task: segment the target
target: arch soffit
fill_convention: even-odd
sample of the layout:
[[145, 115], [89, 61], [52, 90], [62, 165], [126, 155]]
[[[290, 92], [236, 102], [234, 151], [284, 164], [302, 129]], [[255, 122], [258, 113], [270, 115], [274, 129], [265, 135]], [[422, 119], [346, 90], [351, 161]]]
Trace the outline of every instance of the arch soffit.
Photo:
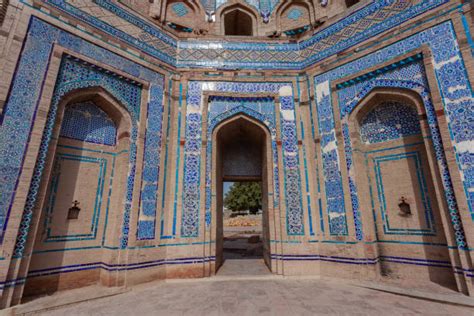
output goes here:
[[68, 92], [61, 98], [58, 107], [58, 114], [56, 117], [56, 126], [61, 123], [66, 107], [75, 103], [86, 101], [91, 101], [108, 115], [116, 125], [118, 137], [129, 136], [131, 129], [134, 124], [132, 117], [127, 108], [108, 91], [102, 87], [98, 86], [97, 87], [81, 88], [75, 89]]
[[260, 16], [257, 10], [248, 4], [244, 2], [230, 2], [218, 8], [215, 14], [216, 18], [216, 22], [223, 22], [224, 20], [225, 15], [235, 10], [239, 10], [247, 14], [251, 17], [254, 24], [253, 27], [254, 31], [256, 29], [257, 25], [260, 21]]
[[[370, 111], [376, 104], [379, 99], [381, 102], [384, 96], [392, 100], [407, 103], [408, 105], [416, 107], [417, 112], [420, 116], [426, 113], [424, 101], [422, 97], [418, 91], [402, 86], [404, 85], [390, 87], [386, 87], [376, 83], [369, 87], [368, 91], [363, 92], [361, 95], [357, 95], [358, 101], [352, 107], [347, 115], [348, 121], [356, 121]], [[415, 88], [426, 89], [420, 85]]]
[[264, 123], [250, 115], [243, 112], [239, 112], [229, 117], [225, 117], [221, 120], [213, 127], [212, 132], [212, 139], [215, 140], [220, 130], [230, 124], [234, 122], [242, 119], [256, 126], [262, 130], [265, 134], [267, 141], [271, 139], [271, 133], [269, 127]]
[[355, 135], [359, 133], [360, 123], [363, 118], [380, 103], [386, 101], [396, 101], [401, 102], [411, 107], [414, 107], [419, 116], [425, 113], [424, 103], [418, 92], [405, 88], [396, 88], [374, 87], [359, 101], [348, 116], [349, 129], [351, 135]]

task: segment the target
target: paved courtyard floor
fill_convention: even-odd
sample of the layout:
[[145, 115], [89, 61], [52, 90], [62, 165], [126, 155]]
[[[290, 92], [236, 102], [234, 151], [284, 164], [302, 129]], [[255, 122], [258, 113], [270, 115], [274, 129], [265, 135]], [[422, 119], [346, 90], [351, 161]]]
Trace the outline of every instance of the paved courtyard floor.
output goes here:
[[[192, 280], [170, 280], [139, 285], [121, 294], [81, 302], [45, 311], [31, 313], [35, 315], [165, 315], [289, 315], [454, 315], [474, 315], [474, 308], [446, 304], [402, 296], [356, 286], [337, 280], [302, 279], [276, 277], [265, 271], [260, 264], [251, 274], [244, 277], [235, 275], [234, 270], [246, 265], [245, 263], [227, 261], [220, 273], [215, 278]], [[90, 291], [100, 291], [100, 287]], [[46, 299], [52, 300], [54, 296]]]

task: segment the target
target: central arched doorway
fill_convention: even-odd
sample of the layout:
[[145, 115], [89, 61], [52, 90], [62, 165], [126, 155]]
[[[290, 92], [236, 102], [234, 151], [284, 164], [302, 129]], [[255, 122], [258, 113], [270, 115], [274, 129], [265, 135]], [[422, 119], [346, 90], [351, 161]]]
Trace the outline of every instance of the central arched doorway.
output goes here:
[[224, 182], [258, 182], [261, 187], [262, 199], [261, 222], [262, 258], [266, 266], [271, 270], [270, 231], [269, 217], [270, 209], [269, 192], [273, 192], [271, 142], [270, 133], [264, 125], [257, 121], [244, 115], [237, 115], [219, 124], [214, 130], [213, 134], [214, 146], [212, 162], [214, 192], [217, 192], [213, 197], [213, 208], [216, 214], [215, 239], [216, 273], [225, 261], [224, 254], [224, 220], [223, 216], [224, 200]]

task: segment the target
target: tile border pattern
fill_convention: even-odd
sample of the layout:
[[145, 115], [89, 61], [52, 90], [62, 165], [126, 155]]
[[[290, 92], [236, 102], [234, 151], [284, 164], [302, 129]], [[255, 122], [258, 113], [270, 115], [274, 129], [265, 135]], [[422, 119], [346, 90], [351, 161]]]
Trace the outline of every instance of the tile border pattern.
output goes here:
[[[285, 194], [287, 226], [287, 235], [304, 235], [304, 222], [301, 195], [301, 181], [299, 171], [299, 154], [298, 141], [296, 135], [296, 121], [293, 88], [291, 83], [285, 83], [231, 82], [215, 82], [193, 81], [188, 83], [187, 100], [184, 158], [183, 207], [181, 230], [182, 237], [199, 237], [200, 188], [201, 184], [200, 176], [202, 139], [203, 93], [208, 91], [212, 96], [212, 92], [225, 93], [248, 94], [250, 98], [255, 93], [270, 93], [279, 95], [279, 106], [280, 112], [273, 115], [280, 115], [280, 127], [282, 147], [285, 183]], [[251, 111], [246, 107], [237, 105], [226, 114], [221, 112], [219, 121], [235, 114], [242, 113], [259, 120], [268, 118], [257, 111]], [[210, 186], [210, 170], [207, 170], [205, 186]], [[208, 196], [205, 201], [207, 210], [210, 210], [210, 197]], [[268, 126], [272, 122], [262, 121], [263, 124]], [[209, 222], [210, 214], [206, 213], [206, 221]], [[217, 125], [217, 120], [209, 125]], [[190, 140], [196, 140], [195, 144]], [[274, 183], [280, 180], [276, 178]]]
[[[472, 120], [473, 112], [460, 115], [459, 109], [473, 107], [472, 90], [461, 54], [452, 23], [448, 21], [413, 35], [405, 39], [390, 45], [378, 51], [314, 77], [316, 96], [320, 126], [323, 126], [321, 147], [328, 153], [322, 158], [330, 163], [336, 163], [340, 172], [340, 165], [335, 143], [336, 139], [333, 108], [331, 102], [331, 81], [346, 77], [379, 64], [390, 61], [400, 55], [406, 54], [425, 45], [429, 45], [432, 49], [435, 74], [442, 99], [449, 126], [451, 140], [455, 149], [458, 167], [462, 177], [469, 205], [472, 209], [473, 199], [467, 194], [472, 188], [472, 181], [468, 176], [474, 169], [474, 164], [463, 163], [471, 153], [467, 145], [472, 142], [474, 130], [467, 134], [462, 126], [466, 126], [466, 120]], [[435, 153], [440, 169], [451, 219], [455, 232], [457, 245], [461, 249], [466, 249], [467, 245], [456, 199], [442, 144], [442, 140], [438, 129], [436, 116], [428, 88], [419, 82], [407, 80], [398, 80], [391, 78], [376, 80], [371, 76], [367, 76], [368, 83], [362, 88], [353, 85], [353, 91], [358, 91], [352, 100], [342, 99], [339, 91], [340, 116], [343, 122], [356, 105], [371, 91], [377, 87], [400, 87], [417, 92], [423, 99], [428, 118], [432, 139], [435, 149]], [[358, 202], [351, 193], [358, 239], [362, 238], [359, 217]], [[351, 168], [351, 153], [348, 137], [348, 128], [343, 126], [343, 131], [345, 135], [346, 153], [349, 172]], [[343, 190], [339, 171], [337, 179], [339, 190]], [[350, 187], [352, 193], [356, 193], [354, 181]], [[419, 77], [424, 79], [424, 72], [420, 72]]]
[[[0, 202], [0, 211], [3, 227], [1, 236], [3, 237], [9, 216], [25, 154], [29, 144], [29, 139], [42, 91], [45, 78], [54, 43], [77, 53], [107, 65], [150, 83], [148, 101], [148, 126], [146, 137], [150, 143], [157, 144], [144, 149], [147, 158], [147, 150], [154, 159], [161, 159], [161, 125], [163, 106], [163, 84], [164, 77], [160, 74], [57, 28], [35, 17], [31, 17], [27, 36], [20, 60], [11, 85], [11, 89], [1, 117], [2, 141], [0, 142], [1, 162], [4, 167], [0, 171], [0, 178], [4, 180], [0, 186], [0, 191], [3, 197]], [[109, 71], [105, 71], [94, 65], [88, 65], [87, 69], [90, 80], [81, 84], [77, 82], [61, 87], [60, 92], [57, 88], [53, 105], [64, 92], [87, 86], [96, 86], [99, 82], [123, 104], [130, 104], [129, 112], [134, 118], [134, 125], [138, 126], [137, 122], [140, 111], [141, 86], [135, 82]], [[15, 249], [14, 257], [22, 257], [32, 215], [32, 209], [35, 200], [34, 195], [30, 195], [23, 216]], [[126, 248], [128, 244], [129, 224], [133, 188], [131, 184], [131, 177], [135, 175], [135, 167], [133, 163], [129, 171], [129, 183], [120, 240], [120, 247]], [[51, 132], [52, 116], [48, 122], [44, 141], [40, 147], [41, 159], [45, 158], [46, 152], [44, 146], [48, 145]], [[42, 170], [37, 169], [33, 177], [30, 192], [37, 192]], [[136, 144], [132, 144], [130, 150], [130, 161], [136, 161]], [[157, 183], [159, 175], [155, 172], [151, 172], [153, 181]], [[131, 134], [132, 140], [137, 137], [136, 127]], [[146, 174], [146, 163], [142, 173]], [[48, 115], [53, 114], [54, 106]], [[153, 167], [158, 163], [154, 160]], [[112, 86], [107, 81], [114, 82]], [[25, 104], [31, 105], [26, 109]], [[19, 142], [25, 146], [18, 146]]]
[[147, 53], [171, 66], [190, 68], [224, 68], [263, 69], [291, 69], [300, 70], [324, 59], [334, 55], [404, 22], [448, 2], [450, 0], [414, 1], [394, 0], [373, 1], [357, 11], [314, 34], [311, 38], [295, 44], [254, 42], [231, 42], [225, 43], [201, 40], [193, 41], [179, 41], [168, 35], [157, 26], [134, 14], [109, 0], [92, 0], [96, 4], [143, 31], [137, 38], [131, 36], [72, 5], [64, 0], [45, 0], [45, 2], [64, 12], [125, 42], [139, 50]]

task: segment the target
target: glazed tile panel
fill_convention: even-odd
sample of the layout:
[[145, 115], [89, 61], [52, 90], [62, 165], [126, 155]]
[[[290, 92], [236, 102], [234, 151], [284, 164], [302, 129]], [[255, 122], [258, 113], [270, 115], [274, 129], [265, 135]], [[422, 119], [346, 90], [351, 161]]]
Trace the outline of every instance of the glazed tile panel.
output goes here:
[[[2, 239], [7, 224], [25, 154], [29, 144], [28, 140], [36, 113], [53, 45], [56, 44], [75, 52], [151, 83], [148, 101], [148, 126], [152, 126], [146, 132], [147, 139], [151, 139], [149, 149], [145, 148], [145, 152], [154, 152], [150, 159], [154, 159], [154, 166], [159, 165], [160, 151], [156, 143], [161, 144], [160, 122], [162, 118], [163, 76], [48, 24], [36, 18], [32, 18], [22, 54], [12, 84], [12, 89], [1, 116], [0, 150], [1, 154], [0, 185], [0, 218], [2, 226]], [[82, 88], [101, 86], [114, 96], [122, 105], [126, 107], [132, 118], [133, 127], [131, 133], [132, 143], [129, 150], [129, 171], [120, 245], [123, 249], [128, 245], [129, 223], [132, 200], [137, 147], [134, 141], [137, 136], [138, 119], [140, 115], [141, 87], [137, 82], [124, 79], [110, 71], [105, 71], [98, 67], [73, 58], [67, 58], [62, 61], [59, 78], [57, 82], [37, 161], [20, 227], [15, 250], [15, 256], [23, 255], [24, 247], [44, 165], [49, 142], [51, 135], [58, 103], [63, 95], [70, 91]], [[157, 172], [151, 172], [149, 182], [157, 182], [158, 176]], [[144, 165], [144, 174], [147, 174], [147, 164]], [[151, 220], [152, 214], [145, 219]]]
[[87, 102], [77, 103], [67, 107], [63, 119], [60, 135], [62, 137], [78, 140], [91, 143], [115, 146], [116, 142], [116, 137], [117, 131], [114, 123], [108, 115], [93, 103], [94, 102]]
[[[339, 85], [338, 95], [340, 110], [340, 115], [342, 119], [342, 129], [344, 141], [344, 149], [347, 169], [353, 216], [354, 215], [356, 236], [358, 240], [363, 240], [362, 225], [360, 215], [359, 201], [355, 179], [355, 171], [353, 168], [352, 147], [347, 120], [347, 117], [363, 98], [374, 88], [398, 88], [414, 90], [421, 95], [425, 104], [426, 112], [429, 114], [431, 131], [432, 135], [435, 135], [434, 139], [440, 139], [440, 132], [436, 121], [434, 108], [431, 101], [423, 65], [419, 62], [422, 58], [422, 54], [417, 54], [390, 66], [375, 70], [368, 76], [363, 76], [352, 82], [346, 82]], [[418, 133], [420, 133], [420, 129], [416, 113], [404, 113], [404, 123], [392, 126], [387, 129], [383, 122], [390, 120], [387, 116], [396, 114], [400, 112], [402, 108], [397, 107], [395, 114], [392, 106], [381, 110], [386, 112], [384, 119], [379, 116], [377, 124], [370, 126], [361, 127], [361, 137], [364, 142], [364, 133], [367, 133], [367, 129], [372, 128], [378, 129], [379, 133], [371, 140], [374, 144], [382, 141], [386, 141]], [[445, 161], [441, 143], [435, 143], [439, 151], [438, 157], [441, 162]], [[368, 113], [369, 121], [372, 116], [378, 114]], [[452, 191], [452, 185], [448, 185], [447, 190]], [[400, 121], [400, 119], [395, 119], [390, 122]], [[457, 205], [453, 205], [453, 209], [457, 209]], [[450, 177], [447, 182], [451, 183]], [[446, 167], [445, 162], [442, 166]]]
[[[273, 196], [273, 207], [276, 209], [279, 205], [280, 193], [278, 179], [279, 179], [278, 160], [278, 156], [276, 138], [277, 133], [276, 130], [275, 104], [273, 98], [263, 97], [258, 98], [248, 97], [244, 98], [232, 97], [221, 97], [218, 96], [210, 98], [209, 103], [207, 139], [212, 139], [212, 133], [216, 126], [222, 122], [238, 114], [244, 114], [264, 124], [270, 132], [271, 136], [271, 140], [273, 167], [273, 176], [275, 180]], [[206, 150], [206, 204], [205, 206], [206, 222], [208, 226], [210, 225], [211, 213], [211, 187], [212, 183], [211, 175], [212, 153], [212, 142], [208, 142]]]
[[261, 43], [251, 42], [247, 43], [227, 42], [182, 41], [178, 42], [177, 67], [203, 67], [261, 69], [302, 69], [351, 47], [423, 13], [449, 1], [446, 0], [434, 0], [430, 1], [414, 0], [384, 0], [382, 1], [374, 1], [356, 12], [315, 34], [309, 39], [296, 44], [268, 43]]
[[123, 82], [117, 77], [94, 68], [79, 60], [65, 57], [62, 61], [47, 119], [45, 130], [42, 137], [40, 149], [34, 170], [34, 174], [27, 197], [27, 201], [23, 215], [20, 230], [15, 248], [15, 257], [21, 257], [23, 253], [29, 227], [40, 188], [41, 179], [47, 159], [48, 149], [57, 115], [58, 106], [62, 99], [65, 95], [79, 89], [95, 87], [101, 87], [110, 93], [128, 109], [132, 117], [131, 142], [129, 160], [129, 168], [130, 172], [127, 180], [126, 199], [126, 209], [124, 213], [128, 215], [131, 202], [131, 197], [133, 193], [133, 184], [135, 176], [136, 160], [137, 117], [139, 117], [140, 109], [140, 104], [141, 88], [135, 84], [128, 82]]
[[415, 109], [402, 103], [394, 101], [387, 101], [378, 106], [367, 114], [361, 122], [360, 130], [362, 143], [371, 144], [379, 143], [402, 138], [413, 135], [421, 134], [418, 116]]
[[[189, 83], [187, 94], [186, 127], [186, 141], [184, 155], [183, 208], [182, 212], [181, 235], [185, 237], [199, 237], [200, 220], [199, 215], [201, 207], [200, 196], [201, 183], [200, 174], [201, 166], [206, 167], [205, 185], [207, 194], [204, 202], [206, 225], [210, 225], [211, 186], [210, 161], [201, 162], [202, 140], [202, 132], [211, 133], [213, 128], [226, 119], [238, 114], [244, 114], [261, 122], [268, 127], [272, 136], [272, 152], [274, 163], [277, 159], [277, 146], [274, 138], [276, 134], [274, 124], [276, 115], [280, 115], [280, 126], [284, 169], [282, 174], [278, 175], [278, 168], [274, 167], [274, 207], [279, 193], [278, 183], [280, 175], [284, 176], [285, 182], [284, 192], [286, 208], [287, 230], [288, 235], [304, 235], [304, 222], [301, 195], [301, 181], [299, 171], [298, 149], [296, 133], [295, 107], [292, 86], [288, 83], [220, 82], [202, 82], [194, 81]], [[211, 110], [208, 123], [210, 130], [202, 131], [203, 103], [203, 92], [227, 93], [231, 92], [241, 95], [247, 95], [251, 98], [258, 93], [271, 93], [279, 96], [279, 113], [270, 113], [271, 108], [266, 100], [250, 99], [242, 100], [231, 98], [223, 100], [215, 98], [211, 105]], [[211, 147], [207, 147], [207, 153], [212, 154]]]
[[[392, 0], [374, 1], [357, 11], [314, 34], [310, 39], [298, 43], [240, 42], [197, 41], [178, 41], [165, 33], [158, 27], [109, 0], [90, 0], [86, 1], [66, 0], [44, 0], [49, 4], [62, 11], [127, 43], [133, 47], [172, 66], [198, 68], [228, 68], [265, 69], [302, 69], [351, 47], [421, 14], [448, 2], [448, 0], [433, 0], [429, 1], [415, 0]], [[131, 34], [126, 33], [124, 29], [133, 30]], [[100, 19], [106, 18], [109, 24]]]
[[[106, 0], [90, 0], [86, 1], [66, 0], [43, 0], [58, 10], [65, 12], [75, 18], [127, 43], [139, 50], [152, 56], [172, 66], [176, 65], [176, 48], [177, 44], [175, 39], [169, 36], [151, 23], [134, 15], [110, 1]], [[124, 30], [136, 29], [134, 34], [130, 34]], [[103, 20], [111, 21], [108, 23]]]
[[[472, 162], [474, 130], [467, 128], [474, 118], [472, 89], [468, 79], [465, 67], [451, 22], [446, 22], [395, 43], [383, 49], [337, 68], [314, 78], [321, 136], [321, 145], [323, 152], [323, 165], [337, 166], [337, 171], [341, 169], [338, 155], [334, 127], [334, 115], [330, 97], [332, 93], [330, 87], [332, 81], [352, 75], [363, 70], [388, 61], [398, 56], [420, 48], [421, 45], [429, 45], [432, 51], [436, 78], [449, 124], [450, 135], [454, 146], [459, 170], [463, 183], [471, 214], [473, 203], [473, 175], [474, 166]], [[338, 93], [340, 107], [338, 115], [342, 118], [343, 124], [347, 116], [363, 97], [376, 87], [398, 87], [413, 90], [419, 93], [424, 102], [436, 155], [441, 172], [447, 202], [456, 236], [458, 247], [462, 248], [466, 247], [465, 237], [459, 217], [459, 211], [445, 157], [436, 117], [427, 86], [422, 64], [416, 63], [411, 65], [402, 67], [394, 64], [394, 68], [401, 67], [400, 71], [386, 72], [386, 69], [379, 69], [380, 73], [386, 73], [379, 76], [374, 72], [359, 80], [353, 80], [354, 84], [342, 84]], [[335, 184], [340, 189], [327, 192], [326, 199], [339, 197], [339, 192], [343, 190], [340, 172], [330, 173], [325, 172], [325, 184]], [[347, 127], [342, 126], [345, 139], [345, 150], [349, 173], [352, 167], [350, 143]], [[356, 220], [356, 231], [358, 228], [358, 206], [352, 193], [356, 194], [356, 186], [351, 186], [354, 216]], [[339, 234], [345, 231], [334, 231]]]

